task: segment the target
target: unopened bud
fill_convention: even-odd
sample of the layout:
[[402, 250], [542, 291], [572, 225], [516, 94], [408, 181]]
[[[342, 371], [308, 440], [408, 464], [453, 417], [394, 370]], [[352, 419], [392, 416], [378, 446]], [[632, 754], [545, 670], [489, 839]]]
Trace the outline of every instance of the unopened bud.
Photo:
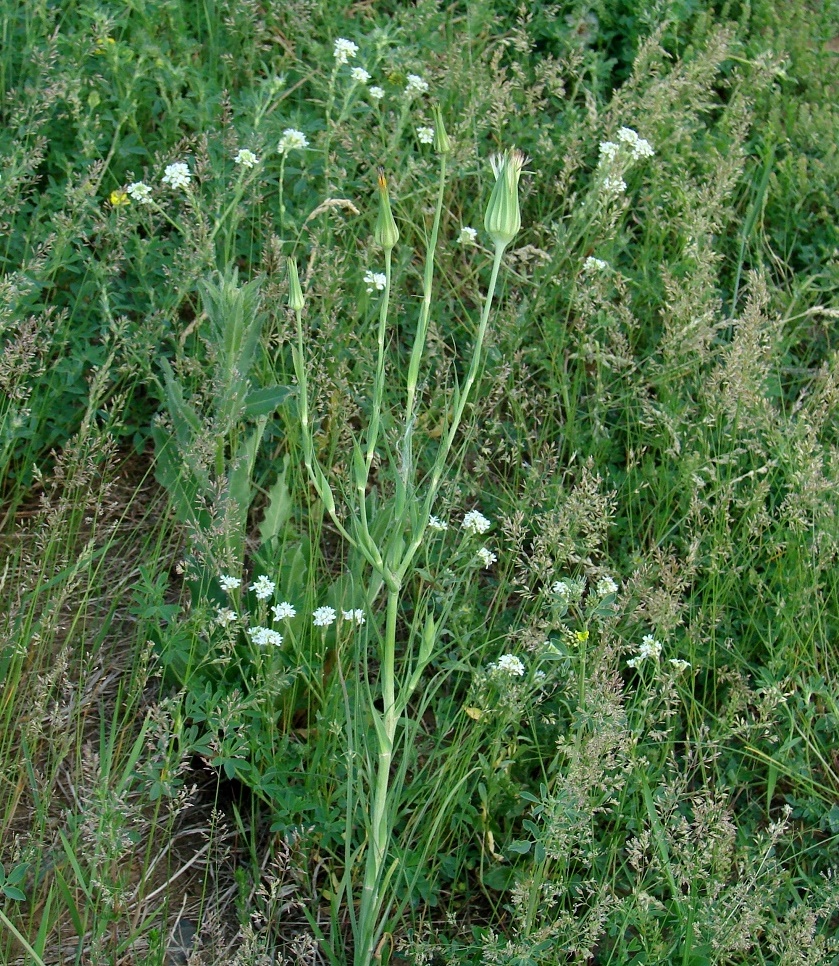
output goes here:
[[496, 179], [485, 216], [485, 228], [498, 247], [504, 248], [511, 242], [521, 228], [521, 219], [518, 196], [518, 185], [522, 169], [529, 159], [518, 149], [513, 148], [501, 155], [497, 155], [491, 158], [491, 164]]
[[391, 208], [386, 180], [383, 168], [379, 167], [378, 172], [379, 202], [379, 210], [373, 237], [379, 245], [386, 250], [391, 250], [399, 240], [399, 231], [394, 220]]
[[302, 311], [304, 304], [304, 298], [299, 279], [296, 261], [289, 256], [286, 261], [289, 288], [288, 299], [288, 304], [291, 309], [295, 311]]
[[434, 119], [434, 148], [437, 153], [446, 155], [451, 152], [451, 142], [447, 134], [444, 123], [442, 113], [438, 105], [434, 105], [433, 109]]

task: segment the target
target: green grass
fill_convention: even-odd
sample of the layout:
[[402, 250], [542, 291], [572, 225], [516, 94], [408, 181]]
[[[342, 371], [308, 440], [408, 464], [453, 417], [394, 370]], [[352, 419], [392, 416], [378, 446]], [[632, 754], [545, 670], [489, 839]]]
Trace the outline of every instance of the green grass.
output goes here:
[[[837, 43], [839, 16], [829, 3], [717, 3], [516, 5], [500, 0], [438, 5], [220, 2], [0, 3], [0, 334], [0, 962], [168, 965], [179, 941], [208, 964], [671, 964], [837, 964], [839, 796], [839, 504]], [[475, 351], [496, 252], [483, 218], [495, 181], [488, 158], [516, 145], [530, 157], [518, 187], [522, 227], [503, 254], [483, 345]], [[378, 226], [377, 167], [383, 167], [399, 239], [386, 259]], [[438, 106], [452, 145], [445, 159], [417, 128], [438, 127]], [[188, 164], [188, 185], [161, 182], [173, 163]], [[297, 260], [302, 301], [289, 286], [287, 258]], [[461, 526], [473, 509], [490, 523], [482, 533]], [[339, 37], [358, 46], [343, 64], [333, 51]], [[637, 132], [655, 152], [635, 151], [625, 128]], [[367, 271], [389, 276], [386, 293], [364, 279]], [[320, 628], [312, 614], [327, 606], [337, 619]]]

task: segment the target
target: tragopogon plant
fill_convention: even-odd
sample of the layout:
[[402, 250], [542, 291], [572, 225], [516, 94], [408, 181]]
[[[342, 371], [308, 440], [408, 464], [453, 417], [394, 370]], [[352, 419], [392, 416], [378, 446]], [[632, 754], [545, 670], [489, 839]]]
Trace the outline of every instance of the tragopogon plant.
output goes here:
[[[365, 809], [365, 842], [348, 842], [344, 888], [350, 891], [352, 868], [364, 854], [363, 882], [357, 910], [349, 903], [355, 937], [355, 966], [369, 966], [382, 943], [389, 911], [395, 901], [390, 886], [399, 863], [392, 850], [393, 819], [402, 791], [402, 774], [393, 761], [401, 721], [404, 727], [409, 699], [439, 644], [439, 626], [429, 605], [417, 599], [412, 605], [426, 610], [413, 620], [415, 639], [398, 641], [400, 604], [450, 462], [453, 446], [482, 363], [482, 349], [503, 254], [521, 227], [517, 186], [526, 158], [515, 148], [491, 159], [495, 180], [484, 223], [494, 246], [492, 270], [465, 380], [454, 392], [430, 471], [423, 479], [415, 470], [413, 451], [418, 402], [417, 387], [426, 345], [433, 295], [434, 261], [445, 191], [447, 157], [451, 149], [440, 112], [436, 111], [435, 147], [440, 159], [439, 183], [432, 229], [426, 249], [422, 301], [406, 378], [404, 412], [384, 413], [385, 366], [389, 331], [388, 318], [392, 280], [392, 253], [399, 240], [384, 172], [379, 173], [379, 209], [374, 235], [385, 256], [385, 284], [380, 304], [377, 333], [377, 356], [370, 417], [363, 439], [354, 440], [352, 466], [353, 488], [339, 496], [340, 508], [324, 470], [316, 458], [313, 421], [309, 413], [305, 340], [302, 319], [305, 303], [294, 260], [288, 259], [289, 305], [296, 315], [297, 343], [292, 354], [299, 387], [299, 409], [304, 462], [310, 479], [335, 526], [349, 546], [360, 553], [386, 592], [385, 628], [379, 635], [378, 688], [366, 681], [367, 708], [361, 709], [373, 723], [366, 736], [370, 747], [359, 758], [370, 763], [366, 771], [353, 777]], [[383, 416], [399, 427], [398, 465], [390, 465], [393, 493], [374, 502], [368, 496], [374, 459], [378, 453], [386, 464], [389, 449], [381, 444]], [[397, 667], [397, 642], [402, 659]]]

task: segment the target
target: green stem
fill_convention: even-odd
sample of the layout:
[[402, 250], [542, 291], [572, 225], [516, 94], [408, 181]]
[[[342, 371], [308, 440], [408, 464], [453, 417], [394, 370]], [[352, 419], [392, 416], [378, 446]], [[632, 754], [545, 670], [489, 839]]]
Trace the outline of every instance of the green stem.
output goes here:
[[395, 569], [396, 578], [401, 582], [404, 578], [416, 552], [421, 545], [428, 519], [440, 486], [447, 459], [462, 419], [471, 389], [479, 372], [483, 345], [500, 267], [505, 247], [496, 246], [493, 266], [478, 332], [473, 349], [472, 358], [465, 382], [459, 394], [457, 403], [448, 432], [437, 453], [422, 511], [422, 515], [417, 532], [403, 554], [401, 562]]
[[373, 803], [369, 818], [367, 856], [363, 889], [358, 920], [358, 932], [354, 962], [356, 966], [370, 966], [382, 925], [378, 920], [383, 900], [380, 886], [390, 840], [390, 817], [388, 811], [388, 795], [395, 735], [398, 719], [396, 703], [395, 660], [396, 630], [400, 592], [401, 588], [397, 586], [388, 590], [385, 636], [382, 646], [380, 679], [382, 688], [383, 714], [377, 728], [378, 748]]
[[377, 364], [374, 387], [374, 394], [372, 412], [367, 437], [366, 465], [368, 476], [374, 455], [381, 419], [382, 404], [384, 392], [385, 370], [385, 338], [391, 285], [392, 263], [392, 249], [385, 249], [385, 265], [386, 283], [383, 297], [380, 304], [378, 334]]

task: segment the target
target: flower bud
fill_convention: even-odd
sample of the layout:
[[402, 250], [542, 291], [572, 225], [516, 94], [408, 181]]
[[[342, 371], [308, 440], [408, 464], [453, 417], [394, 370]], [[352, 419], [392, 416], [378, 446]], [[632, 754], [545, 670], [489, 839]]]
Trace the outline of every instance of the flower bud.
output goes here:
[[513, 148], [501, 155], [491, 157], [491, 164], [496, 180], [485, 214], [485, 228], [497, 247], [504, 248], [511, 242], [520, 229], [521, 220], [518, 196], [518, 185], [522, 169], [528, 160], [522, 152]]
[[379, 198], [380, 202], [378, 215], [374, 232], [375, 241], [386, 250], [391, 250], [399, 240], [399, 232], [392, 214], [386, 180], [383, 168], [379, 167], [378, 176]]
[[299, 279], [296, 261], [289, 256], [286, 260], [287, 264], [287, 271], [289, 287], [288, 302], [289, 307], [295, 311], [302, 311], [304, 304], [304, 298]]
[[438, 105], [434, 105], [433, 109], [434, 119], [434, 148], [437, 153], [446, 155], [451, 153], [451, 142], [447, 134], [445, 127], [441, 110]]

